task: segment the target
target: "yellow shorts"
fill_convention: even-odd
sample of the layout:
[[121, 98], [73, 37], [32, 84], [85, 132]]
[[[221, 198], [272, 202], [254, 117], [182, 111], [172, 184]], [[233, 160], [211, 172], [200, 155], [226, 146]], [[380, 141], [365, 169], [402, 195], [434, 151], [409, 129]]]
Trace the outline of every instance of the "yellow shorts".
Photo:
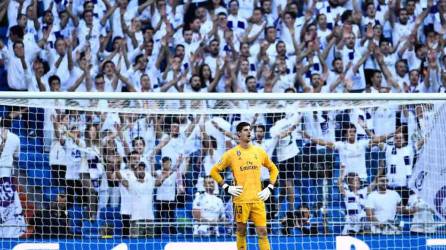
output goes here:
[[234, 203], [234, 210], [235, 218], [236, 222], [244, 223], [248, 223], [248, 219], [253, 222], [256, 227], [266, 227], [266, 212], [265, 203], [263, 202], [258, 202], [254, 203]]

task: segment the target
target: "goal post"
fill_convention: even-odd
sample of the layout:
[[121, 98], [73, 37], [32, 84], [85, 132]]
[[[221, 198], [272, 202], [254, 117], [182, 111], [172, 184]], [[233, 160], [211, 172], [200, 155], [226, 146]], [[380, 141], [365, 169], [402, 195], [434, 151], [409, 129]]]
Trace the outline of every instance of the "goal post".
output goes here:
[[[0, 229], [1, 247], [11, 249], [38, 249], [37, 244], [57, 244], [60, 249], [72, 248], [107, 249], [121, 247], [149, 249], [235, 249], [235, 221], [232, 199], [209, 176], [211, 167], [219, 161], [224, 152], [239, 143], [235, 127], [242, 121], [250, 122], [252, 144], [263, 148], [281, 172], [272, 196], [265, 202], [265, 213], [271, 249], [350, 249], [351, 245], [373, 249], [402, 249], [427, 248], [440, 244], [445, 235], [446, 162], [446, 96], [439, 94], [288, 94], [160, 93], [0, 92], [0, 199]], [[248, 249], [258, 249], [254, 224], [248, 222]], [[269, 184], [269, 172], [263, 167], [257, 177], [264, 188]], [[234, 180], [230, 170], [221, 173], [228, 184]], [[22, 244], [31, 244], [31, 248], [23, 248]]]

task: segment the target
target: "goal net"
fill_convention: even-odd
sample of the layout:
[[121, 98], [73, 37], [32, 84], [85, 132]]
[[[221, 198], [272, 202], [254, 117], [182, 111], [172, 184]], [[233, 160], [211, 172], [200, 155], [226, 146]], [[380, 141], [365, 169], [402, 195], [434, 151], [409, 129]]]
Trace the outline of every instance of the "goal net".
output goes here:
[[[224, 152], [238, 144], [237, 124], [242, 121], [250, 123], [252, 144], [262, 147], [279, 169], [279, 177], [273, 193], [265, 203], [268, 237], [272, 249], [362, 249], [441, 249], [444, 242], [446, 208], [445, 147], [446, 102], [425, 99], [409, 100], [359, 99], [306, 100], [298, 95], [279, 95], [272, 99], [241, 96], [237, 99], [220, 95], [205, 98], [155, 95], [151, 98], [137, 99], [131, 97], [98, 99], [104, 97], [88, 93], [90, 98], [76, 99], [64, 94], [54, 99], [0, 99], [0, 200], [0, 244], [2, 249], [149, 249], [236, 249], [235, 238], [236, 230], [232, 198], [209, 177], [212, 166], [219, 161]], [[248, 221], [247, 240], [249, 249], [259, 249], [254, 224]], [[263, 167], [258, 181], [265, 187], [269, 184], [269, 171]], [[227, 183], [235, 181], [229, 169], [221, 174]]]

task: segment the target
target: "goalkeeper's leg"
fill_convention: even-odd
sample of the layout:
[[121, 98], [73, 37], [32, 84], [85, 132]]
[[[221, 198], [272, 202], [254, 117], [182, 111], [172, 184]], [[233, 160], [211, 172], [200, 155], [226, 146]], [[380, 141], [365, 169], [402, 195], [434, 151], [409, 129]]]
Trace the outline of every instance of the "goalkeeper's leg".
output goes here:
[[256, 227], [256, 229], [258, 237], [258, 241], [259, 249], [262, 250], [270, 250], [270, 246], [267, 233], [267, 227]]
[[246, 232], [247, 224], [245, 223], [237, 222], [236, 240], [237, 248], [239, 250], [245, 250], [247, 249], [246, 244], [247, 246], [246, 239]]

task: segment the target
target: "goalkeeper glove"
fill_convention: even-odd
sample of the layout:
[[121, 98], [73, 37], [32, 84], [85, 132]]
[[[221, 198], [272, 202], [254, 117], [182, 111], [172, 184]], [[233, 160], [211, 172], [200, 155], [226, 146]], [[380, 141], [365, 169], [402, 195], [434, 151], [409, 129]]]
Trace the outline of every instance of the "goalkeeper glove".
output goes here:
[[261, 200], [265, 201], [269, 198], [273, 191], [274, 186], [271, 184], [270, 184], [260, 192], [259, 191], [258, 196]]
[[225, 191], [226, 192], [236, 197], [238, 197], [243, 191], [243, 187], [241, 186], [229, 186], [229, 185], [225, 183], [222, 187]]

